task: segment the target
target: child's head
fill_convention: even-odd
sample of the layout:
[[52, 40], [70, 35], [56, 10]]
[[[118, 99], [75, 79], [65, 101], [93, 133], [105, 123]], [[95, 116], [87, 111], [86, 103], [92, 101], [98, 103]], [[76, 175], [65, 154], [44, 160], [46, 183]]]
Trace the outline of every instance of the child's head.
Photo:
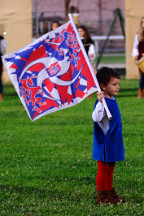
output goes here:
[[79, 26], [78, 27], [78, 31], [81, 38], [85, 39], [89, 39], [90, 37], [88, 30], [86, 27], [87, 26], [81, 25]]
[[57, 21], [53, 21], [52, 25], [51, 26], [51, 30], [54, 30], [60, 26], [60, 23]]
[[96, 76], [100, 86], [103, 91], [105, 91], [106, 95], [111, 96], [109, 97], [117, 95], [118, 91], [119, 93], [120, 86], [119, 88], [120, 78], [120, 74], [118, 72], [111, 68], [106, 67], [102, 67], [102, 68], [98, 70]]

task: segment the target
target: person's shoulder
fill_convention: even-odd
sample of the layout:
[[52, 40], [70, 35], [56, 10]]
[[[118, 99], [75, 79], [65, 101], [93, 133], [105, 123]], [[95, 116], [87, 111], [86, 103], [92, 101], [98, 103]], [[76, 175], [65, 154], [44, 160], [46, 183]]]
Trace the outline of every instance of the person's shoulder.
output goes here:
[[118, 103], [117, 102], [117, 101], [115, 97], [113, 95], [112, 98], [105, 97], [106, 102], [110, 104]]
[[94, 42], [90, 37], [88, 40], [87, 38], [87, 43], [95, 44], [94, 43]]
[[109, 100], [112, 101], [117, 99], [113, 96], [112, 95], [110, 99], [110, 97], [105, 97], [106, 100]]

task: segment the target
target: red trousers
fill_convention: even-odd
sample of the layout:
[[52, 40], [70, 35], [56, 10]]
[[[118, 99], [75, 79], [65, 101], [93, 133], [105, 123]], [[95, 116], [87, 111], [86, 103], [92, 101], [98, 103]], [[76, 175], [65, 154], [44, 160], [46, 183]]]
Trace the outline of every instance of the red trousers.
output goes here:
[[97, 191], [112, 190], [113, 186], [113, 174], [115, 165], [114, 161], [113, 163], [106, 163], [102, 161], [97, 161], [98, 165], [98, 169], [97, 173], [96, 180]]

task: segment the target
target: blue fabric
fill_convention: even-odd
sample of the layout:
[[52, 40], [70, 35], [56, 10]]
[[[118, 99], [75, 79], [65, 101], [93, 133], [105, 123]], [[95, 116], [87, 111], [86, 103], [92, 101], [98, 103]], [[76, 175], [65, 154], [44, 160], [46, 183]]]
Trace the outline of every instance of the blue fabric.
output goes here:
[[140, 89], [144, 89], [144, 73], [141, 72], [139, 82], [139, 87]]
[[[107, 162], [123, 161], [124, 159], [125, 152], [124, 147], [122, 132], [122, 122], [120, 113], [118, 105], [116, 99], [113, 99], [105, 98], [106, 102], [111, 113], [113, 118], [113, 121], [110, 121], [109, 128], [106, 134], [105, 135], [100, 125], [96, 122], [94, 122], [93, 141], [93, 149], [92, 158], [96, 160]], [[98, 102], [98, 99], [95, 104], [95, 107]]]

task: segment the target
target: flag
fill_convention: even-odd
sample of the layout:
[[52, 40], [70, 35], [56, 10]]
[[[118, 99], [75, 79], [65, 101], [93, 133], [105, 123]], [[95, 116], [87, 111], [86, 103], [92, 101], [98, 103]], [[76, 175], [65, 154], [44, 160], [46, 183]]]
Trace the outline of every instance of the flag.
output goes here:
[[49, 32], [25, 47], [21, 49], [11, 53], [3, 56], [3, 62], [7, 70], [13, 84], [23, 105], [25, 108], [31, 120], [33, 121], [47, 114], [63, 109], [70, 107], [77, 104], [83, 100], [89, 95], [98, 90], [97, 89], [94, 73], [90, 69], [89, 64], [89, 60], [86, 54], [82, 43], [80, 39], [76, 28], [71, 20], [66, 23], [53, 31]]

